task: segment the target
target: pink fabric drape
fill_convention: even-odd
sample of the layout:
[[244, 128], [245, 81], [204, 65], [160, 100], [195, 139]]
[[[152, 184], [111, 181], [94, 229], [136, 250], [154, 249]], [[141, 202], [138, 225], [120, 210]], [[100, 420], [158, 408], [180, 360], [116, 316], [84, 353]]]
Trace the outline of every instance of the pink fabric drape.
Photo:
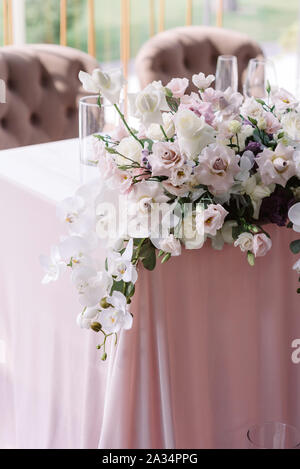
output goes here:
[[300, 298], [296, 295], [297, 275], [290, 269], [296, 258], [289, 252], [288, 243], [297, 236], [292, 231], [272, 227], [273, 249], [265, 258], [258, 259], [255, 267], [251, 268], [239, 250], [228, 246], [221, 252], [214, 251], [208, 246], [199, 251], [188, 251], [151, 273], [141, 269], [133, 307], [134, 325], [133, 330], [121, 334], [117, 348], [112, 345], [109, 362], [103, 364], [96, 349], [98, 335], [78, 329], [74, 321], [80, 308], [67, 276], [59, 283], [43, 287], [40, 282], [42, 274], [38, 259], [61, 234], [61, 226], [56, 219], [55, 205], [3, 179], [0, 183], [1, 230], [0, 295], [0, 339], [6, 346], [6, 361], [0, 364], [0, 447], [41, 448], [237, 448], [246, 446], [246, 430], [251, 424], [272, 420], [284, 421], [300, 427], [300, 366], [291, 363], [292, 340], [300, 337]]

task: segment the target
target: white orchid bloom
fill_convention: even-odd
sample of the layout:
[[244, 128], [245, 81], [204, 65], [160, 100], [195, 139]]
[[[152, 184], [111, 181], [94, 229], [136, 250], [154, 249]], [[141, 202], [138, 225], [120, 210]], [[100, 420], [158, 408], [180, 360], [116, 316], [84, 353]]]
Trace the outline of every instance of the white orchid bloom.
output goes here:
[[299, 232], [300, 232], [300, 202], [299, 202], [295, 204], [289, 209], [288, 216], [289, 220], [293, 223], [293, 227], [294, 231]]
[[51, 282], [57, 281], [62, 270], [64, 266], [64, 264], [59, 253], [59, 250], [57, 246], [53, 246], [51, 249], [51, 253], [50, 256], [40, 255], [40, 263], [45, 273], [45, 274], [42, 280], [42, 284], [47, 284]]
[[82, 258], [84, 258], [96, 248], [97, 244], [97, 238], [96, 234], [90, 234], [89, 236], [83, 237], [75, 235], [66, 238], [61, 241], [58, 247], [60, 255], [63, 261], [67, 264], [72, 263], [74, 264], [79, 263]]
[[138, 276], [136, 268], [132, 263], [133, 247], [133, 239], [131, 238], [127, 245], [126, 249], [122, 255], [120, 253], [113, 251], [108, 255], [107, 261], [108, 271], [111, 276], [114, 276], [116, 281], [132, 282], [134, 284], [136, 283]]
[[107, 100], [113, 104], [118, 104], [120, 98], [120, 94], [125, 81], [121, 70], [120, 69], [105, 72], [100, 69], [95, 69], [91, 75], [86, 72], [80, 71], [79, 75], [79, 79], [82, 83], [85, 90], [89, 92], [96, 93], [103, 95]]
[[300, 260], [299, 258], [293, 266], [293, 270], [295, 270], [299, 275], [300, 273]]
[[96, 306], [88, 308], [85, 308], [84, 311], [77, 316], [77, 325], [81, 328], [89, 329], [91, 328], [91, 324], [97, 320], [99, 315], [100, 309]]
[[126, 298], [121, 292], [114, 291], [112, 295], [107, 298], [107, 303], [112, 306], [108, 308], [102, 310], [99, 315], [99, 320], [104, 330], [107, 334], [119, 332], [122, 328], [126, 330], [131, 329], [133, 320], [132, 316], [129, 311]]
[[112, 277], [106, 272], [98, 272], [91, 267], [84, 266], [74, 270], [72, 274], [72, 280], [78, 291], [79, 295], [79, 300], [81, 305], [90, 307], [100, 303], [101, 299], [109, 294], [112, 287], [113, 281]]

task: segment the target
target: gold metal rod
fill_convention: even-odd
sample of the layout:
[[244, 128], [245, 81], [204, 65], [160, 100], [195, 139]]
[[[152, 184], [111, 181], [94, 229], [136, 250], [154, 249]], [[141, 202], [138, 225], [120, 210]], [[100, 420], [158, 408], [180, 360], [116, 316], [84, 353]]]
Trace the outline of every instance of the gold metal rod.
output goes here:
[[60, 0], [60, 43], [63, 47], [67, 45], [67, 0]]
[[[128, 68], [130, 57], [130, 0], [122, 0], [121, 7], [121, 61], [122, 61], [124, 77], [128, 80]], [[127, 117], [128, 105], [128, 87], [126, 83], [124, 90], [124, 113]]]
[[8, 27], [9, 25], [8, 32], [8, 38], [9, 44], [13, 44], [14, 40], [13, 39], [13, 11], [12, 0], [8, 0]]
[[187, 0], [187, 4], [186, 19], [186, 25], [188, 26], [192, 25], [193, 17], [193, 0]]
[[160, 32], [164, 31], [165, 27], [165, 0], [160, 0], [159, 3], [159, 32]]
[[149, 27], [150, 37], [154, 36], [155, 34], [155, 7], [154, 0], [149, 0], [149, 23], [150, 21]]
[[94, 0], [88, 0], [88, 51], [91, 56], [96, 57], [96, 42], [95, 21], [95, 5]]
[[7, 0], [3, 0], [3, 40], [4, 45], [8, 45], [9, 41], [8, 32], [8, 7]]
[[217, 27], [222, 27], [223, 25], [223, 0], [218, 0], [217, 13], [217, 19], [216, 24], [217, 22]]

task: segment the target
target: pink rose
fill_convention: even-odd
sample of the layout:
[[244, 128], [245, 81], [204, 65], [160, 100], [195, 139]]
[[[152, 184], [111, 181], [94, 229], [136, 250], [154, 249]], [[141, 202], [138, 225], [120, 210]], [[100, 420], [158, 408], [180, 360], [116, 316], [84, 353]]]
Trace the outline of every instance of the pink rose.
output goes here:
[[195, 175], [199, 183], [207, 185], [213, 194], [221, 194], [227, 192], [232, 186], [234, 182], [234, 176], [240, 172], [239, 162], [240, 158], [233, 150], [226, 146], [218, 144], [212, 144], [205, 148], [199, 157], [199, 164], [195, 169]]
[[272, 242], [270, 238], [263, 233], [258, 234], [254, 235], [253, 241], [253, 245], [252, 250], [255, 256], [256, 257], [260, 257], [265, 256], [267, 252], [271, 249], [272, 245]]
[[163, 186], [167, 192], [178, 197], [185, 195], [190, 189], [188, 185], [187, 184], [183, 184], [180, 186], [175, 186], [169, 182], [165, 181], [162, 182]]
[[107, 185], [112, 189], [116, 190], [121, 194], [125, 195], [130, 193], [132, 189], [132, 176], [126, 171], [122, 171], [118, 169], [116, 169], [116, 170], [112, 176], [112, 177], [107, 180]]
[[216, 235], [218, 230], [222, 228], [225, 219], [228, 214], [228, 213], [220, 204], [214, 205], [216, 204], [210, 204], [207, 209], [204, 210], [204, 232], [213, 236], [215, 236]]
[[219, 102], [220, 97], [222, 96], [222, 92], [220, 91], [218, 91], [212, 88], [208, 88], [201, 94], [203, 101], [213, 104], [212, 105], [217, 107]]
[[173, 78], [167, 85], [166, 87], [172, 91], [174, 97], [177, 98], [181, 98], [184, 94], [186, 90], [189, 85], [189, 80], [186, 78]]
[[170, 176], [172, 168], [178, 167], [183, 165], [184, 159], [180, 152], [179, 147], [177, 143], [167, 142], [158, 142], [153, 144], [152, 151], [153, 153], [148, 156], [148, 160], [151, 166], [152, 170], [152, 176]]
[[268, 185], [274, 183], [276, 183], [284, 187], [289, 179], [296, 174], [296, 169], [295, 164], [293, 160], [294, 148], [291, 146], [286, 146], [281, 143], [279, 143], [274, 151], [266, 147], [263, 152], [258, 154], [256, 158], [256, 161], [259, 167], [258, 171], [261, 177], [263, 184]]

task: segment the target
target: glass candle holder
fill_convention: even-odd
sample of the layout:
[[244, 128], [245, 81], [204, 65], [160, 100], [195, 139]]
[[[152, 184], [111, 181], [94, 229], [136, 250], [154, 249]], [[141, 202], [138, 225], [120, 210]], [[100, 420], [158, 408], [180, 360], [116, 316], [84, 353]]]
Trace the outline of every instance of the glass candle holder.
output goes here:
[[250, 60], [248, 65], [246, 79], [243, 87], [244, 95], [247, 97], [251, 97], [264, 99], [268, 96], [267, 90], [268, 84], [272, 88], [277, 87], [277, 79], [275, 67], [274, 63], [269, 59], [260, 59], [256, 58]]
[[247, 440], [249, 449], [300, 449], [300, 432], [297, 428], [287, 424], [279, 422], [269, 422], [259, 425], [255, 425], [250, 428], [247, 433]]
[[238, 70], [237, 57], [230, 55], [220, 55], [217, 61], [216, 76], [215, 89], [221, 91], [226, 91], [227, 88], [231, 87], [233, 91], [237, 92], [238, 88]]

